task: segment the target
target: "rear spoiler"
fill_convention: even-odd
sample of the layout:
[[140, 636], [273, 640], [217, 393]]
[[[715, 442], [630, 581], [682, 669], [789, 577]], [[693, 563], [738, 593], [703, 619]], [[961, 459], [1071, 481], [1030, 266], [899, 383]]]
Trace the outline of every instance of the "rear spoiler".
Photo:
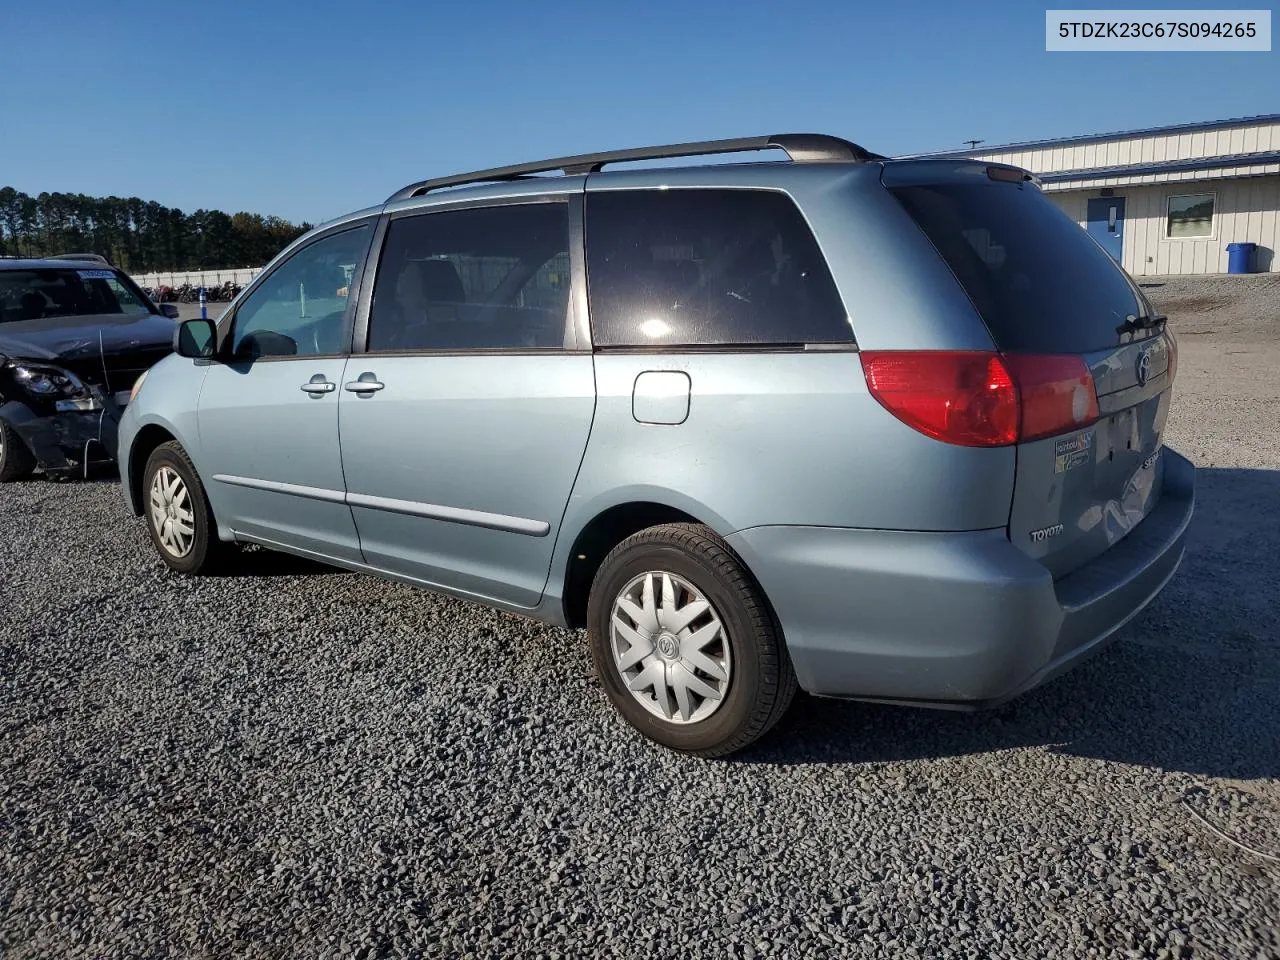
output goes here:
[[[884, 162], [883, 168], [887, 177], [881, 176], [886, 185], [911, 182], [916, 182], [909, 173], [904, 177], [905, 170], [915, 168], [917, 164], [927, 165], [933, 164], [950, 172], [972, 176], [984, 176], [994, 181], [1020, 183], [1030, 183], [1038, 189], [1043, 190], [1043, 181], [1034, 172], [1018, 166], [975, 158], [955, 157], [943, 157], [925, 154], [893, 157]], [[894, 176], [895, 168], [901, 172]]]

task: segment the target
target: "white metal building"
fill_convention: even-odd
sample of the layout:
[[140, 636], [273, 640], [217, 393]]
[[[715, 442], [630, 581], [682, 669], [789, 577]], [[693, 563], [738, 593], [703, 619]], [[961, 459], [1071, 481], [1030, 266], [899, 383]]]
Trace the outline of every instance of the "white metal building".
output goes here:
[[1229, 243], [1250, 242], [1258, 245], [1251, 262], [1252, 272], [1280, 272], [1280, 115], [1269, 115], [1014, 144], [934, 154], [930, 156], [966, 156], [1014, 164], [1038, 175], [1048, 196], [1093, 235], [1134, 275], [1227, 273]]

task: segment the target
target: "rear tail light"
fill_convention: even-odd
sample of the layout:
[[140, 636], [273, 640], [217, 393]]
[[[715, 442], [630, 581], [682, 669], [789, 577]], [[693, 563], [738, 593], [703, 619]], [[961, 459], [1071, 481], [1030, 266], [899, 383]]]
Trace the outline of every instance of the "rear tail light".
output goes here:
[[1167, 369], [1168, 385], [1172, 384], [1176, 373], [1178, 356], [1178, 344], [1172, 332], [1166, 324], [1165, 335], [1168, 342], [1168, 364]]
[[964, 446], [999, 446], [1016, 442], [1018, 424], [1017, 393], [1007, 368], [997, 354], [985, 352], [914, 351], [910, 352], [862, 352], [862, 363], [870, 392], [887, 409], [906, 424], [933, 438]]
[[1010, 354], [1004, 357], [1020, 394], [1020, 422], [1019, 441], [1028, 441], [1081, 428], [1096, 421], [1099, 415], [1096, 387], [1088, 366], [1080, 356], [1070, 356]]
[[987, 447], [1008, 445], [1082, 428], [1098, 418], [1096, 387], [1087, 365], [1081, 357], [938, 351], [864, 351], [861, 355], [868, 388], [877, 401], [904, 423], [935, 439], [962, 446]]

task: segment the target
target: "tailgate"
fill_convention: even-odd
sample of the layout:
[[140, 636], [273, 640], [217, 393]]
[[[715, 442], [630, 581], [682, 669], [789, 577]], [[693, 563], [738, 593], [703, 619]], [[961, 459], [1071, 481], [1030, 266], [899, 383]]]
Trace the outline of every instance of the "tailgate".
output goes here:
[[[1170, 402], [1169, 341], [1161, 335], [1086, 356], [1098, 390], [1099, 420], [1084, 429], [1019, 445], [1010, 529], [1011, 542], [1048, 567], [1056, 578], [1068, 574], [1105, 551], [1134, 528], [1156, 505], [1162, 485], [1162, 467], [1159, 455]], [[1138, 383], [1138, 367], [1145, 365], [1145, 383]]]
[[885, 180], [891, 191], [933, 243], [984, 320], [996, 349], [1016, 372], [1019, 367], [1079, 370], [1065, 385], [1080, 392], [1049, 398], [1046, 416], [1028, 431], [1026, 389], [1023, 393], [1020, 438], [1009, 530], [1010, 540], [1061, 578], [1100, 554], [1133, 529], [1155, 506], [1161, 487], [1160, 449], [1176, 366], [1176, 345], [1135, 283], [1078, 224], [1057, 208], [1036, 186], [1008, 168], [967, 161], [948, 166], [918, 164]]

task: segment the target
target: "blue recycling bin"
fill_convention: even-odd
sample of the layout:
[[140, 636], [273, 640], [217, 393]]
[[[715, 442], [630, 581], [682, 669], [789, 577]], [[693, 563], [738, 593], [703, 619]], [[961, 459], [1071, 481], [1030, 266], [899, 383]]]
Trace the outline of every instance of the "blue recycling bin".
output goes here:
[[1229, 258], [1228, 269], [1229, 274], [1246, 274], [1252, 272], [1252, 264], [1254, 253], [1256, 249], [1256, 244], [1251, 242], [1243, 242], [1241, 243], [1228, 243], [1227, 248]]

